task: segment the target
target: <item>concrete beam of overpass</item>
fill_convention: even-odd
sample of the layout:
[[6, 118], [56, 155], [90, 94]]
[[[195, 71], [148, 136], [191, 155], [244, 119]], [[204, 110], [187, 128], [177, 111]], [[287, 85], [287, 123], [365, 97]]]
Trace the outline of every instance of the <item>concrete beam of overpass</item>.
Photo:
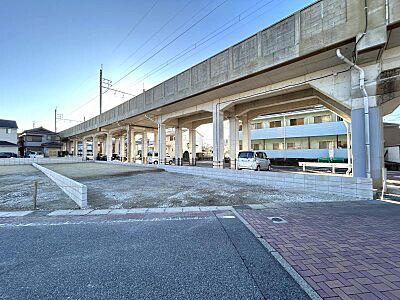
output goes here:
[[[195, 97], [214, 91], [214, 95], [219, 97], [264, 85], [265, 81], [252, 80], [252, 86], [241, 86], [242, 81], [257, 75], [289, 65], [306, 58], [354, 41], [358, 35], [364, 31], [364, 0], [347, 1], [341, 0], [322, 0], [314, 3], [242, 41], [217, 54], [110, 110], [83, 123], [79, 124], [60, 133], [64, 137], [68, 137], [106, 126], [119, 121], [162, 108], [168, 111], [167, 107], [182, 101], [194, 101]], [[374, 38], [374, 32], [385, 25], [385, 14], [380, 14], [385, 8], [385, 1], [372, 1], [373, 9], [370, 10], [368, 29], [371, 33], [368, 39], [363, 40], [363, 49], [369, 49], [381, 45], [384, 41]], [[389, 8], [392, 12], [393, 22], [397, 21], [398, 7], [390, 1]], [[332, 60], [326, 63], [326, 67], [340, 63]]]

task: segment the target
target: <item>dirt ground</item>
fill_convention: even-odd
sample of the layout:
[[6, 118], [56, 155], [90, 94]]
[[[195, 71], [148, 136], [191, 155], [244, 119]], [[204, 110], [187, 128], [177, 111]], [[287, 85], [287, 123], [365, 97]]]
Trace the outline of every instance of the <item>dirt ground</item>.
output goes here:
[[262, 186], [248, 185], [241, 183], [189, 175], [165, 172], [160, 170], [127, 166], [92, 163], [71, 164], [46, 165], [46, 167], [86, 185], [88, 189], [88, 204], [93, 208], [124, 208], [147, 207], [170, 207], [187, 206], [255, 204], [280, 201], [292, 202], [341, 200], [336, 197], [325, 195], [323, 199], [317, 197], [319, 196], [302, 193], [287, 192]]
[[34, 181], [38, 181], [37, 205], [39, 209], [49, 210], [63, 208], [79, 208], [62, 190], [40, 171], [29, 165], [17, 165], [15, 166], [0, 166], [0, 210], [28, 210], [32, 208], [33, 185]]

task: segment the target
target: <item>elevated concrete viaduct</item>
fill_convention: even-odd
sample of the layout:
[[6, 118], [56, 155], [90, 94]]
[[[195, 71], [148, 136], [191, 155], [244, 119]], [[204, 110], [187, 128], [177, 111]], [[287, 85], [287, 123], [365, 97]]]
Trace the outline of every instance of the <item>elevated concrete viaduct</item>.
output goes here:
[[[161, 164], [165, 155], [166, 127], [174, 127], [176, 134], [176, 159], [182, 159], [182, 128], [190, 128], [193, 157], [195, 150], [195, 128], [206, 123], [213, 123], [213, 167], [222, 168], [224, 153], [224, 120], [229, 120], [229, 155], [236, 158], [239, 146], [238, 133], [239, 121], [243, 125], [243, 149], [250, 149], [250, 120], [259, 115], [294, 110], [319, 105], [323, 105], [351, 123], [351, 145], [353, 156], [353, 177], [371, 177], [378, 188], [382, 180], [383, 150], [382, 117], [395, 109], [400, 104], [400, 0], [368, 0], [366, 8], [363, 0], [320, 0], [305, 8], [167, 80], [122, 104], [85, 122], [63, 131], [61, 135], [68, 143], [80, 141], [88, 137], [105, 140], [107, 156], [111, 157], [112, 145], [111, 140], [114, 135], [121, 136], [122, 131], [128, 138], [128, 161], [132, 161], [135, 144], [133, 140], [136, 133], [146, 136], [147, 132], [156, 132], [158, 150]], [[351, 66], [338, 57], [337, 49], [347, 58], [358, 66]], [[360, 67], [365, 76], [365, 83], [361, 84]]]

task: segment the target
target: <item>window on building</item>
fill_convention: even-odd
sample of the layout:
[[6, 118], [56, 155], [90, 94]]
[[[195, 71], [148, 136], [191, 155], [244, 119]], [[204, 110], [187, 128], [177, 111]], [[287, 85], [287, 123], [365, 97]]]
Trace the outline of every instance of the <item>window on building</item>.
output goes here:
[[334, 148], [334, 142], [332, 141], [319, 141], [319, 149], [330, 149]]
[[27, 136], [26, 139], [28, 142], [42, 142], [42, 137], [40, 136]]
[[283, 148], [283, 143], [273, 143], [273, 150], [282, 150]]
[[304, 125], [304, 118], [298, 118], [296, 119], [290, 119], [290, 126]]
[[7, 134], [11, 133], [11, 129], [7, 128], [5, 129], [6, 133]]
[[259, 146], [261, 145], [257, 144], [252, 144], [252, 149], [255, 150], [260, 150], [260, 147]]
[[254, 129], [262, 129], [262, 123], [255, 123], [254, 125]]
[[299, 149], [303, 148], [301, 146], [301, 143], [299, 142], [287, 142], [287, 149], [292, 150]]
[[241, 132], [243, 127], [241, 123], [239, 126], [239, 132], [240, 130]]
[[328, 115], [325, 115], [321, 116], [315, 116], [314, 119], [314, 123], [321, 123], [330, 122], [330, 116]]
[[271, 128], [282, 127], [282, 123], [279, 119], [279, 121], [270, 121], [269, 123], [269, 127]]
[[173, 141], [174, 139], [173, 135], [172, 137], [171, 135], [169, 138], [170, 141]]

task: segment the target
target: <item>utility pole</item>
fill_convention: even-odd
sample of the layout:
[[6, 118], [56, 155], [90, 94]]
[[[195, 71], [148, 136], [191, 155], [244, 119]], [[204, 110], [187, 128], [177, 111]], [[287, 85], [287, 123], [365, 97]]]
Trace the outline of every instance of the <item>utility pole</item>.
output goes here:
[[57, 133], [57, 108], [56, 106], [54, 115], [55, 127], [55, 131], [53, 132]]
[[100, 80], [99, 84], [100, 92], [100, 115], [102, 112], [102, 89], [103, 79], [102, 70], [103, 66], [101, 63], [100, 74]]

